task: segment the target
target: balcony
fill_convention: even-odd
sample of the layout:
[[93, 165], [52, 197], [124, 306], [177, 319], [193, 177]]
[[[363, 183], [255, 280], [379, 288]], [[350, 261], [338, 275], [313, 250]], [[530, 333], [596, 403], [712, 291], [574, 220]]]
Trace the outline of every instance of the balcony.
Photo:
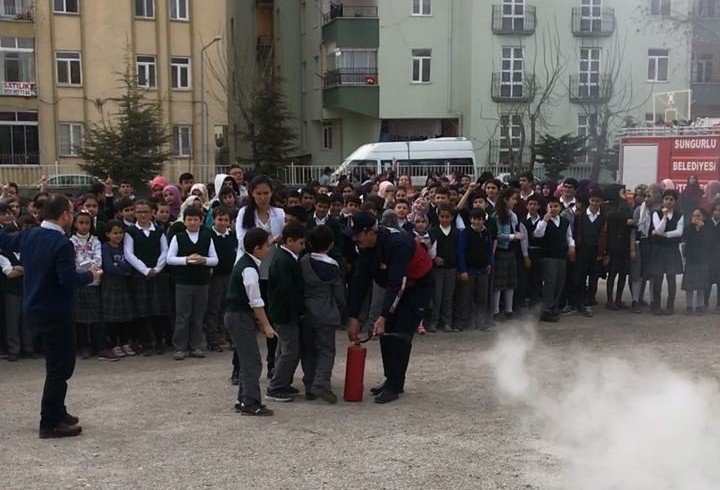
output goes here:
[[583, 80], [581, 83], [581, 75], [571, 75], [569, 82], [569, 94], [570, 102], [584, 104], [595, 104], [607, 102], [611, 98], [613, 89], [612, 80], [610, 76], [606, 74], [598, 74], [592, 73], [582, 75]]
[[379, 117], [379, 98], [378, 73], [376, 68], [342, 68], [326, 72], [323, 83], [323, 106], [328, 109], [343, 110], [372, 117]]
[[21, 21], [33, 21], [34, 17], [33, 13], [32, 0], [7, 0], [0, 3], [0, 21], [16, 20]]
[[492, 73], [491, 96], [493, 101], [498, 102], [529, 102], [534, 98], [535, 92], [535, 76], [531, 74], [527, 74], [520, 72]]
[[365, 6], [338, 4], [331, 4], [330, 11], [323, 15], [322, 38], [324, 43], [334, 42], [338, 48], [379, 48], [379, 29], [378, 6]]
[[512, 14], [508, 13], [508, 9], [523, 7], [520, 5], [493, 5], [492, 16], [492, 29], [494, 34], [501, 35], [530, 35], [535, 32], [536, 22], [536, 10], [535, 6], [524, 6], [524, 11], [522, 15]]
[[0, 84], [0, 96], [8, 96], [31, 97], [37, 96], [37, 84], [34, 82], [4, 81], [3, 81]]
[[572, 30], [574, 36], [583, 37], [605, 37], [613, 34], [615, 27], [615, 17], [614, 8], [606, 7], [576, 7], [572, 9]]

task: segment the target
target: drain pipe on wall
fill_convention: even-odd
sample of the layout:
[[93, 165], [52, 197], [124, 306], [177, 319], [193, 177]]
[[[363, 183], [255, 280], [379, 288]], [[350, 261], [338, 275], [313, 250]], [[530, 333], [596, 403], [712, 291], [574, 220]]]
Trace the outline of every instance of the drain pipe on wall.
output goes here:
[[451, 114], [452, 110], [453, 84], [454, 83], [453, 70], [453, 2], [449, 0], [448, 4], [449, 8], [448, 17], [448, 58], [449, 62], [448, 71], [448, 89], [447, 112]]

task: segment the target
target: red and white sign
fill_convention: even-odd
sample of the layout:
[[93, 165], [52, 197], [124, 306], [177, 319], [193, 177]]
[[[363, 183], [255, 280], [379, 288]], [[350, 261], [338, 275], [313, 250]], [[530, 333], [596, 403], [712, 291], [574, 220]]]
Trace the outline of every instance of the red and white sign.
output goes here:
[[0, 82], [0, 92], [2, 95], [15, 96], [33, 96], [37, 95], [36, 88], [36, 84], [33, 82], [26, 82], [6, 81], [4, 82]]

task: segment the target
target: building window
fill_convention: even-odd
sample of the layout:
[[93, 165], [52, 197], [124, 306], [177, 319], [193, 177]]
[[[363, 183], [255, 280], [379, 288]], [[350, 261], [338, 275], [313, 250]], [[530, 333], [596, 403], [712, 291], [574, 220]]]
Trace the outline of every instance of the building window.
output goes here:
[[578, 87], [578, 95], [583, 98], [592, 98], [600, 96], [600, 72], [601, 52], [600, 48], [582, 48], [580, 51], [579, 80]]
[[523, 98], [523, 78], [524, 74], [523, 61], [523, 47], [502, 47], [501, 70], [501, 78], [500, 95], [505, 98]]
[[503, 31], [521, 31], [525, 29], [525, 11], [526, 9], [525, 0], [503, 0], [502, 5], [502, 27]]
[[671, 15], [671, 0], [651, 0], [650, 11], [651, 15], [658, 16], [662, 16], [666, 17]]
[[156, 62], [154, 56], [138, 56], [136, 64], [137, 66], [138, 87], [145, 88], [156, 88]]
[[0, 37], [0, 95], [10, 95], [29, 96], [36, 95], [36, 83], [34, 49], [34, 38]]
[[154, 18], [154, 0], [135, 0], [135, 16], [142, 18]]
[[172, 131], [172, 149], [173, 155], [181, 157], [188, 157], [192, 155], [192, 127], [184, 125], [174, 125]]
[[332, 149], [333, 145], [333, 128], [332, 123], [323, 123], [322, 127], [323, 131], [323, 149], [327, 150]]
[[427, 49], [414, 49], [412, 52], [412, 83], [430, 83], [431, 58], [431, 50]]
[[503, 164], [510, 164], [518, 162], [522, 143], [523, 127], [522, 116], [517, 114], [508, 114], [500, 116], [500, 149], [499, 162]]
[[79, 0], [54, 0], [53, 3], [54, 12], [59, 13], [71, 13], [75, 14], [79, 13]]
[[598, 32], [602, 30], [602, 0], [581, 0], [580, 17], [580, 32]]
[[713, 66], [713, 53], [705, 53], [701, 54], [692, 54], [692, 83], [711, 83], [713, 80], [712, 72]]
[[18, 165], [39, 164], [39, 144], [38, 133], [37, 112], [0, 112], [0, 165]]
[[697, 10], [697, 17], [702, 18], [717, 18], [718, 14], [720, 14], [720, 6], [718, 6], [718, 0], [699, 0], [696, 6]]
[[171, 79], [173, 89], [190, 89], [191, 83], [190, 58], [184, 57], [173, 57], [171, 60]]
[[169, 0], [170, 8], [170, 18], [174, 20], [189, 20], [189, 10], [188, 6], [189, 0]]
[[57, 83], [63, 85], [73, 85], [77, 86], [82, 85], [81, 54], [77, 52], [62, 51], [56, 53], [56, 61]]
[[59, 156], [79, 156], [82, 144], [83, 132], [83, 125], [79, 123], [60, 123], [58, 130], [58, 152]]
[[668, 82], [669, 50], [665, 49], [648, 49], [648, 82]]
[[427, 16], [431, 15], [431, 0], [412, 0], [412, 16]]

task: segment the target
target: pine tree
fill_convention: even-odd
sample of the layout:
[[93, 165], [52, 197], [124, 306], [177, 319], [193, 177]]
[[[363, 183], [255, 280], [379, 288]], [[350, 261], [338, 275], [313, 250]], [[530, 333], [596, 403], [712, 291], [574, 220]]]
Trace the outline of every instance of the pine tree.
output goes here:
[[295, 136], [288, 123], [291, 117], [285, 97], [281, 90], [280, 83], [281, 79], [270, 70], [258, 82], [253, 91], [246, 118], [247, 128], [243, 133], [244, 139], [250, 144], [253, 161], [260, 171], [269, 175], [277, 177], [288, 162], [288, 157], [295, 148], [293, 142]]
[[128, 68], [120, 79], [125, 91], [120, 99], [118, 112], [108, 119], [103, 118], [101, 124], [96, 124], [86, 133], [83, 146], [80, 153], [85, 162], [81, 164], [81, 168], [90, 174], [103, 179], [110, 175], [115, 181], [128, 180], [137, 185], [147, 182], [162, 171], [163, 163], [173, 154], [169, 150], [170, 135], [162, 120], [162, 115], [159, 102], [148, 100], [138, 88], [136, 78], [128, 63]]
[[575, 163], [577, 159], [585, 154], [586, 150], [586, 138], [569, 135], [568, 133], [557, 138], [549, 134], [542, 136], [539, 143], [535, 145], [536, 161], [542, 164], [545, 168], [547, 177], [554, 180], [559, 180], [562, 176], [562, 172]]

